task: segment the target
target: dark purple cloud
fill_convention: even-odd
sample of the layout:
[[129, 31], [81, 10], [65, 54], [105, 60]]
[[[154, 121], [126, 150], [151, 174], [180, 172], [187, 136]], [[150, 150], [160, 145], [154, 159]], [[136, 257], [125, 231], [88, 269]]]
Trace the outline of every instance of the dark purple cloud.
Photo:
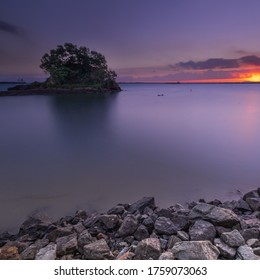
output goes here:
[[253, 55], [249, 56], [245, 56], [241, 58], [240, 57], [240, 62], [243, 64], [251, 66], [260, 66], [260, 57]]
[[193, 70], [198, 70], [217, 69], [226, 69], [235, 68], [239, 67], [239, 61], [240, 60], [234, 59], [213, 58], [203, 61], [193, 62], [195, 61], [181, 62], [176, 64], [175, 67], [184, 69]]
[[242, 66], [260, 66], [260, 57], [259, 57], [255, 55], [251, 55], [249, 56], [244, 56], [240, 58], [236, 59], [213, 58], [208, 59], [204, 61], [200, 61], [196, 62], [192, 61], [193, 60], [186, 62], [180, 62], [172, 66], [173, 69], [197, 70], [203, 70], [224, 69], [230, 69], [239, 68]]
[[20, 29], [16, 26], [6, 22], [2, 20], [0, 20], [0, 31], [1, 31], [11, 34], [16, 35], [20, 35]]

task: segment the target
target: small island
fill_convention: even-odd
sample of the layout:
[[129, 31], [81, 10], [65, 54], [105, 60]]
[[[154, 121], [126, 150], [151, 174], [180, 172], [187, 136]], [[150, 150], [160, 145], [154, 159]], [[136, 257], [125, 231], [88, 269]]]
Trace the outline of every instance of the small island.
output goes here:
[[88, 47], [78, 46], [71, 43], [66, 43], [63, 45], [59, 45], [48, 53], [44, 54], [41, 60], [40, 68], [44, 70], [49, 76], [45, 82], [34, 82], [30, 84], [20, 84], [10, 88], [6, 91], [1, 91], [0, 96], [29, 95], [77, 94], [100, 94], [113, 93], [122, 91], [116, 81], [116, 73], [109, 69], [104, 55], [95, 51], [91, 51]]

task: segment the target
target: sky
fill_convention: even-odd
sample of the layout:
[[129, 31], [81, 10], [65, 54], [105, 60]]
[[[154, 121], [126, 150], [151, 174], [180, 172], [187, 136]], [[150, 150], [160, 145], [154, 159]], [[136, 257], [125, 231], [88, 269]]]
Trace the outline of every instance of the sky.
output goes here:
[[97, 51], [105, 55], [109, 68], [116, 71], [118, 82], [225, 82], [260, 81], [260, 0], [254, 0], [83, 0], [46, 0], [42, 1], [28, 0], [1, 0], [0, 5], [0, 81], [11, 81], [23, 78], [25, 81], [44, 80], [48, 76], [39, 68], [41, 56], [58, 45], [68, 42]]

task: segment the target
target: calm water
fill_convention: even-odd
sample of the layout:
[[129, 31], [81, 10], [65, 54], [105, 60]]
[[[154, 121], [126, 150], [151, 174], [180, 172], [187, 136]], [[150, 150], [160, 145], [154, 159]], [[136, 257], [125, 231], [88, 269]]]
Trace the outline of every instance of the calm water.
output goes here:
[[178, 202], [182, 203], [201, 198], [211, 199], [215, 198], [224, 199], [237, 198], [237, 189], [243, 192], [257, 186], [260, 180], [260, 85], [124, 85], [121, 93], [106, 98], [37, 96], [9, 97], [0, 97], [0, 230], [14, 229], [31, 213], [36, 210], [45, 211], [54, 218], [73, 213], [77, 209], [106, 210], [120, 202], [132, 202], [143, 196], [155, 196], [159, 206], [168, 206]]

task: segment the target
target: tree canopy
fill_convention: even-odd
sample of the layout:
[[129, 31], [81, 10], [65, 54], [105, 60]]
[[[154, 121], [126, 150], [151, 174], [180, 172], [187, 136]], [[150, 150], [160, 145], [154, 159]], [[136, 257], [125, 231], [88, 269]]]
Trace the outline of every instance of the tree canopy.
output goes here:
[[40, 66], [44, 71], [50, 75], [47, 81], [51, 84], [58, 85], [78, 84], [81, 85], [97, 85], [103, 87], [110, 87], [116, 84], [115, 77], [116, 79], [116, 73], [108, 68], [107, 63], [105, 58], [102, 54], [95, 51], [92, 51], [88, 48], [82, 46], [78, 47], [71, 43], [66, 43], [63, 45], [59, 45], [54, 49], [50, 50], [50, 52], [43, 55]]

